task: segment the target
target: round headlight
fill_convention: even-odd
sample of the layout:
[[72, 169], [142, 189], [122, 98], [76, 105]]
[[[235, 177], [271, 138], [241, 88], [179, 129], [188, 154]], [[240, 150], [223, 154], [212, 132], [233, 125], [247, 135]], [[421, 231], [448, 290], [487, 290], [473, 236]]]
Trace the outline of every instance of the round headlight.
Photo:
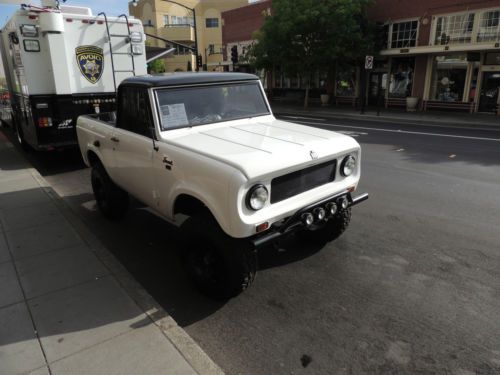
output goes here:
[[349, 155], [343, 159], [340, 170], [342, 175], [346, 177], [350, 176], [354, 171], [356, 166], [356, 160], [354, 156], [350, 155]]
[[249, 208], [256, 211], [262, 209], [267, 201], [269, 196], [268, 191], [264, 185], [254, 185], [247, 194], [246, 202], [248, 207]]

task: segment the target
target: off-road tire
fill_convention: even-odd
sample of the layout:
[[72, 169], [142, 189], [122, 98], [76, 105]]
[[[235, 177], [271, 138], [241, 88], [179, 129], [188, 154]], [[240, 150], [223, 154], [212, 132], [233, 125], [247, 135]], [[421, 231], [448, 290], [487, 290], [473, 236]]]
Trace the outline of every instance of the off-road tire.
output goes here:
[[213, 216], [207, 213], [193, 216], [187, 219], [181, 227], [183, 245], [181, 249], [181, 257], [184, 268], [198, 289], [203, 293], [219, 300], [231, 298], [246, 290], [254, 281], [257, 269], [257, 254], [248, 241], [232, 238], [222, 230]]
[[28, 151], [32, 150], [28, 143], [26, 142], [21, 126], [15, 118], [14, 116], [13, 118], [13, 127], [15, 132], [16, 138], [17, 141], [19, 145], [24, 151]]
[[110, 178], [102, 164], [98, 162], [92, 166], [91, 175], [91, 181], [92, 187], [97, 204], [100, 211], [105, 217], [111, 220], [117, 220], [121, 219], [126, 215], [129, 205], [129, 197], [127, 193], [116, 185]]
[[341, 236], [350, 224], [351, 216], [351, 208], [349, 208], [340, 210], [335, 216], [331, 218], [322, 226], [315, 229], [304, 229], [297, 232], [297, 236], [303, 241], [317, 245], [323, 245], [336, 239]]

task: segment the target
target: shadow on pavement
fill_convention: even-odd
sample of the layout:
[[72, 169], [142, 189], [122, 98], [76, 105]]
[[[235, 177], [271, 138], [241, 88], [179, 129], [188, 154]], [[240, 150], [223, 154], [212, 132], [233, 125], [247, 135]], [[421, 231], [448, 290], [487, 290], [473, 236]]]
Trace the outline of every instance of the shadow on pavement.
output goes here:
[[[83, 220], [91, 231], [118, 259], [144, 288], [151, 294], [176, 321], [181, 326], [186, 326], [210, 316], [226, 303], [213, 300], [199, 293], [183, 271], [178, 254], [182, 239], [176, 226], [170, 224], [150, 212], [135, 201], [124, 221], [111, 222], [101, 216], [96, 207], [92, 193], [64, 198]], [[280, 250], [270, 247], [263, 249], [259, 252], [259, 269], [264, 269], [282, 266], [286, 264], [299, 261], [313, 254], [320, 249], [312, 248], [301, 248], [293, 236], [283, 242]]]

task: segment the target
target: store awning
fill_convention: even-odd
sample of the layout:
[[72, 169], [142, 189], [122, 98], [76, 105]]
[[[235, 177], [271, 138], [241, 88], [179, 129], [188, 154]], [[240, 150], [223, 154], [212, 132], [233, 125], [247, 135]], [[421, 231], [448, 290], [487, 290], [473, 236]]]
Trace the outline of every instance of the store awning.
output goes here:
[[414, 47], [408, 48], [390, 49], [382, 50], [380, 53], [381, 56], [392, 56], [409, 55], [432, 54], [452, 53], [469, 52], [476, 51], [476, 52], [492, 50], [495, 51], [495, 50], [500, 52], [500, 43], [496, 42], [497, 43], [476, 43], [449, 45], [423, 46]]

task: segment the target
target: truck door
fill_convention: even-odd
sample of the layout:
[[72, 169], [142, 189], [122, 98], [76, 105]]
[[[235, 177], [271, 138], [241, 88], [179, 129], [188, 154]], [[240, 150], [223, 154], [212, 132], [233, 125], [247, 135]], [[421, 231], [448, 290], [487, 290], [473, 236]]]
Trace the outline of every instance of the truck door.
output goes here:
[[120, 88], [118, 98], [117, 125], [113, 134], [110, 139], [113, 146], [113, 151], [115, 166], [114, 181], [142, 202], [150, 206], [154, 206], [154, 180], [152, 158], [154, 152], [151, 132], [152, 120], [151, 109], [146, 89], [142, 88], [125, 86]]

